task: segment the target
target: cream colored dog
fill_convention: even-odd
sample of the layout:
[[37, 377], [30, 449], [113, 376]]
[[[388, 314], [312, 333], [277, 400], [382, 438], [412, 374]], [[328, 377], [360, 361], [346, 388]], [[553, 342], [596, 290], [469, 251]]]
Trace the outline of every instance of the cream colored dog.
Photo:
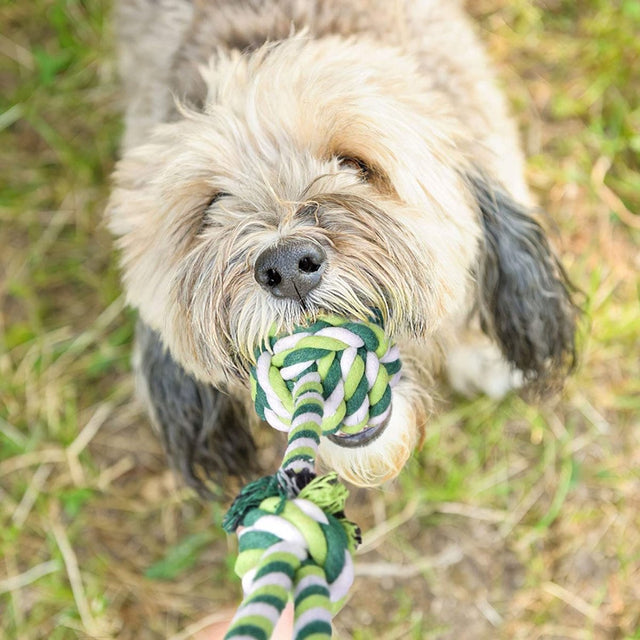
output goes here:
[[220, 0], [213, 2], [178, 0], [133, 0], [119, 6], [121, 64], [128, 100], [124, 146], [107, 215], [121, 251], [127, 299], [139, 312], [137, 372], [154, 422], [160, 426], [169, 454], [191, 484], [202, 490], [202, 477], [246, 472], [253, 457], [247, 378], [253, 350], [274, 324], [284, 330], [326, 312], [362, 319], [377, 311], [402, 351], [404, 378], [394, 392], [392, 417], [386, 426], [357, 441], [327, 441], [321, 446], [325, 461], [354, 483], [373, 484], [394, 476], [421, 439], [430, 408], [434, 372], [445, 361], [453, 387], [465, 393], [483, 391], [498, 397], [524, 381], [544, 385], [560, 379], [573, 360], [574, 313], [564, 275], [540, 228], [529, 213], [530, 202], [516, 133], [482, 50], [463, 11], [452, 0]]

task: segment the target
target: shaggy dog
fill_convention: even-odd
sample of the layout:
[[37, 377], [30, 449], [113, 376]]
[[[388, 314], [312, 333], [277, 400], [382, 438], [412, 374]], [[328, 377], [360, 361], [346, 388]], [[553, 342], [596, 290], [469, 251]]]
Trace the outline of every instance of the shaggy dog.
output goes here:
[[483, 50], [459, 4], [451, 0], [131, 0], [118, 7], [121, 65], [128, 103], [123, 157], [117, 168], [107, 216], [110, 228], [117, 237], [128, 300], [139, 312], [136, 365], [138, 379], [152, 419], [162, 432], [167, 452], [190, 484], [203, 492], [205, 478], [250, 473], [255, 456], [251, 433], [252, 412], [247, 383], [254, 348], [274, 325], [284, 331], [326, 312], [366, 320], [374, 309], [402, 352], [403, 378], [394, 391], [392, 416], [384, 428], [355, 444], [347, 437], [321, 443], [323, 460], [355, 484], [374, 484], [395, 476], [423, 435], [430, 409], [435, 371], [444, 363], [454, 388], [464, 393], [484, 392], [497, 397], [524, 383], [546, 388], [560, 381], [573, 363], [575, 314], [564, 274], [532, 212], [517, 136]]

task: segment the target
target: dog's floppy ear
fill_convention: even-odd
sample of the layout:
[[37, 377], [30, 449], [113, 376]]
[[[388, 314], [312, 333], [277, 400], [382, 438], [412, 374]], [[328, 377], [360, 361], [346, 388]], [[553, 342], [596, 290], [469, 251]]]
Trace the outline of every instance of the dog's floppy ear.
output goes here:
[[536, 383], [536, 387], [554, 386], [575, 364], [575, 332], [576, 308], [571, 299], [571, 286], [564, 270], [550, 247], [543, 229], [526, 208], [520, 205], [500, 186], [479, 173], [469, 177], [472, 194], [477, 202], [483, 232], [481, 258], [478, 270], [478, 305], [482, 329], [499, 344], [505, 357], [525, 374], [526, 379]]
[[211, 498], [211, 493], [206, 485], [206, 480], [212, 480], [223, 486], [229, 475], [246, 479], [257, 473], [255, 447], [247, 426], [248, 422], [241, 407], [228, 396], [211, 385], [197, 380], [184, 370], [173, 358], [162, 342], [159, 335], [139, 319], [136, 331], [136, 368], [137, 382], [144, 397], [152, 420], [161, 433], [164, 447], [172, 464], [183, 476], [188, 485], [196, 489], [201, 496]]

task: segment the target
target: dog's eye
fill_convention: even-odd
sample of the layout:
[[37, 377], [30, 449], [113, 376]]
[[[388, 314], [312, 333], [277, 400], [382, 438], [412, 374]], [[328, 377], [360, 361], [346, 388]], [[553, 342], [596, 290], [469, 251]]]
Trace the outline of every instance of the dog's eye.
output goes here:
[[365, 162], [358, 158], [346, 156], [339, 156], [338, 158], [339, 164], [341, 168], [350, 169], [355, 171], [360, 174], [363, 179], [368, 179], [371, 173], [371, 169]]
[[218, 192], [211, 198], [206, 207], [206, 209], [208, 209], [222, 198], [231, 196], [230, 195], [230, 194], [225, 192], [219, 191], [221, 192]]

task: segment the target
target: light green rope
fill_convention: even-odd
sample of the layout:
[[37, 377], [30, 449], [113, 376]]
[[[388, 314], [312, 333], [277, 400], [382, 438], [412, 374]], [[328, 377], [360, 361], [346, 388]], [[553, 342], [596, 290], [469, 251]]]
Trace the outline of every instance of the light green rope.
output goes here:
[[252, 392], [258, 415], [275, 427], [288, 432], [288, 445], [279, 471], [273, 476], [262, 478], [246, 486], [235, 500], [222, 525], [229, 532], [239, 530], [239, 554], [235, 569], [243, 581], [245, 597], [225, 637], [229, 640], [268, 640], [289, 598], [294, 598], [294, 639], [299, 640], [324, 640], [331, 637], [331, 617], [340, 607], [353, 581], [352, 555], [360, 539], [358, 526], [346, 519], [344, 512], [347, 491], [334, 473], [315, 477], [315, 465], [321, 435], [354, 434], [387, 421], [391, 408], [391, 387], [399, 378], [400, 364], [397, 351], [377, 324], [350, 321], [335, 317], [325, 317], [306, 327], [299, 327], [290, 335], [275, 337], [257, 354], [251, 377]]

